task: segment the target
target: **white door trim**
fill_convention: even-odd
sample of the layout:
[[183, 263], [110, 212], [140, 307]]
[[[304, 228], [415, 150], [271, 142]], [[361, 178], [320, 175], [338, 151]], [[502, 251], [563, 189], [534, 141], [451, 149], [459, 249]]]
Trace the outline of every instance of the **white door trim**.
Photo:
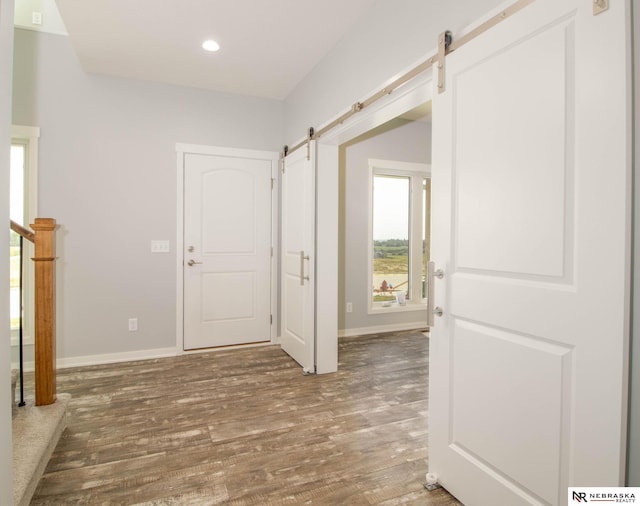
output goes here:
[[[432, 95], [432, 72], [428, 71], [418, 76], [393, 93], [380, 100], [318, 139], [317, 150], [316, 194], [316, 365], [319, 374], [337, 371], [338, 349], [338, 308], [336, 303], [338, 290], [338, 205], [338, 171], [339, 167], [338, 146], [430, 100]], [[387, 81], [392, 83], [395, 77]]]
[[271, 175], [274, 185], [272, 193], [272, 212], [271, 241], [273, 248], [273, 254], [271, 258], [271, 313], [273, 317], [270, 330], [271, 345], [274, 341], [275, 337], [274, 329], [278, 329], [278, 308], [277, 291], [279, 275], [278, 258], [278, 216], [278, 172], [280, 154], [276, 152], [225, 147], [180, 143], [176, 143], [176, 200], [177, 212], [175, 252], [176, 258], [176, 356], [195, 351], [184, 351], [184, 317], [183, 304], [184, 300], [183, 279], [184, 273], [183, 269], [184, 231], [184, 154], [192, 154], [209, 155], [255, 159], [268, 159], [273, 161]]

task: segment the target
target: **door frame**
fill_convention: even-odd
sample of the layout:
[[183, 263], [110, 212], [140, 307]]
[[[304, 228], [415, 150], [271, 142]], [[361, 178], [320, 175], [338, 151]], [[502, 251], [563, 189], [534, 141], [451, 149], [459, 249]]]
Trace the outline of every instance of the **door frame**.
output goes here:
[[176, 143], [177, 166], [176, 189], [176, 213], [177, 217], [176, 226], [175, 256], [176, 260], [176, 355], [214, 351], [219, 348], [213, 348], [205, 350], [184, 350], [184, 276], [183, 265], [184, 235], [184, 160], [186, 154], [193, 154], [268, 160], [272, 160], [271, 177], [273, 182], [271, 200], [271, 243], [272, 247], [270, 285], [271, 298], [270, 307], [272, 318], [270, 329], [270, 341], [264, 343], [236, 345], [240, 347], [262, 346], [274, 344], [275, 334], [274, 330], [279, 328], [278, 302], [279, 256], [278, 229], [279, 225], [278, 208], [279, 210], [278, 171], [280, 164], [280, 156], [278, 152], [181, 143]]
[[[339, 146], [352, 139], [387, 122], [432, 99], [432, 71], [428, 70], [417, 76], [397, 90], [387, 95], [317, 139], [316, 194], [316, 356], [318, 373], [336, 372], [338, 367], [338, 249], [339, 227], [338, 219], [339, 169]], [[412, 65], [384, 83], [383, 88], [416, 66]], [[336, 115], [327, 124], [340, 116]]]
[[[11, 129], [11, 146], [19, 144], [24, 146], [26, 158], [25, 163], [25, 184], [24, 188], [27, 202], [24, 226], [29, 226], [38, 215], [38, 146], [40, 134], [40, 127], [12, 124]], [[23, 263], [24, 288], [23, 311], [28, 315], [34, 315], [33, 279], [35, 279], [34, 262]], [[34, 336], [35, 338], [34, 325], [29, 317], [24, 323], [26, 333], [23, 340], [23, 345], [27, 352], [27, 362], [33, 360]], [[19, 344], [17, 335], [11, 335], [10, 341], [12, 350], [12, 364], [17, 363], [17, 357], [14, 362], [14, 354], [18, 356], [17, 348]], [[30, 258], [34, 255], [33, 251], [34, 245], [27, 241], [25, 245], [24, 257]]]

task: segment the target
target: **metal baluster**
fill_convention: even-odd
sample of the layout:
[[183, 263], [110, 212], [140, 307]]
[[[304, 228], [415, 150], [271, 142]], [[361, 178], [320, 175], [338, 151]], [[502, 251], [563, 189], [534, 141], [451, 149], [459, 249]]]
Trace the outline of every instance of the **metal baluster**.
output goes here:
[[19, 299], [20, 303], [19, 322], [19, 365], [20, 387], [20, 401], [18, 405], [21, 407], [25, 406], [24, 395], [24, 376], [23, 353], [23, 262], [24, 258], [23, 239], [22, 235], [19, 235], [19, 249], [20, 253], [19, 272]]

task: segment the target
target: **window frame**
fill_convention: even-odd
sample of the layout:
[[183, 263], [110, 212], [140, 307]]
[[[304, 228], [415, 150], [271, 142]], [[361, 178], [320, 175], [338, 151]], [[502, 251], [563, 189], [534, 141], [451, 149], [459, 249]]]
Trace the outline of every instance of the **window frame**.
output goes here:
[[[368, 314], [422, 310], [426, 307], [426, 298], [422, 298], [422, 289], [421, 282], [416, 282], [416, 279], [421, 281], [422, 263], [423, 259], [422, 248], [422, 238], [425, 227], [425, 216], [423, 216], [423, 192], [424, 180], [431, 178], [431, 164], [377, 159], [368, 159], [368, 238], [367, 249], [368, 269], [367, 286]], [[410, 296], [405, 305], [401, 306], [396, 303], [373, 302], [371, 294], [371, 288], [373, 276], [373, 190], [374, 178], [377, 174], [393, 177], [410, 177], [409, 206], [409, 276]], [[420, 273], [417, 278], [415, 272]]]
[[[37, 216], [38, 188], [38, 143], [40, 135], [40, 127], [17, 125], [12, 125], [11, 136], [11, 145], [22, 145], [25, 149], [25, 161], [24, 188], [25, 192], [24, 211], [24, 227], [28, 228]], [[23, 345], [34, 345], [34, 324], [33, 317], [34, 313], [33, 280], [35, 276], [33, 262], [29, 260], [34, 256], [33, 244], [28, 241], [24, 241], [24, 254], [22, 259], [23, 267], [23, 307], [25, 318], [23, 322]], [[11, 346], [19, 346], [19, 338], [17, 329], [11, 329]]]

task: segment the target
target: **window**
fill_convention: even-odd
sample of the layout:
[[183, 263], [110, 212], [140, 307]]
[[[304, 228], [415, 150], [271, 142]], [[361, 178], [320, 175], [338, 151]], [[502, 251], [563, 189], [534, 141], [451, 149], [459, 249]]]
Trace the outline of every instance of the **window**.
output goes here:
[[369, 250], [370, 280], [370, 311], [375, 312], [389, 310], [397, 310], [419, 308], [425, 303], [426, 293], [426, 267], [429, 257], [430, 237], [430, 167], [426, 164], [422, 164], [381, 160], [369, 160], [370, 174], [370, 246]]
[[[36, 193], [37, 143], [40, 129], [32, 127], [18, 127], [14, 126], [12, 130], [12, 138], [10, 155], [10, 219], [27, 228], [36, 216]], [[28, 345], [32, 340], [32, 327], [33, 303], [31, 290], [33, 275], [33, 264], [27, 260], [33, 256], [32, 245], [27, 241], [23, 242], [23, 256], [20, 255], [19, 236], [11, 231], [10, 242], [10, 316], [11, 338], [12, 345], [18, 344], [19, 320], [22, 306], [24, 319], [23, 326], [25, 341]], [[20, 300], [19, 281], [20, 264], [23, 268], [23, 301]]]

